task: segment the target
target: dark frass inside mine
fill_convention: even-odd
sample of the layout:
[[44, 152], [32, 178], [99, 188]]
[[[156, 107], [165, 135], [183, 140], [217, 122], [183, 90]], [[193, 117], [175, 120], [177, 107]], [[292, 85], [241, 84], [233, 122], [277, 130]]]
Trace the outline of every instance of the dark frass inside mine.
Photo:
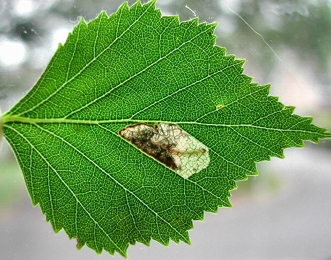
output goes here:
[[151, 156], [164, 165], [177, 173], [184, 178], [188, 178], [193, 174], [199, 172], [208, 166], [210, 159], [208, 153], [208, 149], [205, 145], [189, 134], [176, 124], [161, 123], [159, 124], [151, 125], [143, 123], [138, 123], [140, 124], [131, 125], [119, 131], [119, 135], [129, 141], [138, 148], [147, 154]]
[[120, 136], [128, 140], [133, 144], [154, 158], [168, 167], [173, 170], [177, 170], [178, 166], [175, 162], [171, 152], [176, 145], [176, 144], [168, 139], [164, 139], [160, 142], [153, 141], [153, 136], [155, 140], [160, 138], [158, 137], [159, 133], [159, 125], [136, 124], [138, 125], [129, 126], [119, 131]]

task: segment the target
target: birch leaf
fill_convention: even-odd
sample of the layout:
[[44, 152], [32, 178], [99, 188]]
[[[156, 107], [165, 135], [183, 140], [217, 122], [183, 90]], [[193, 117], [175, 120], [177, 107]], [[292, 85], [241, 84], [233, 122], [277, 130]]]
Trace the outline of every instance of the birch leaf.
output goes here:
[[188, 231], [193, 227], [192, 220], [202, 220], [205, 211], [216, 212], [219, 207], [230, 207], [230, 191], [236, 188], [236, 181], [247, 179], [248, 175], [257, 175], [256, 162], [267, 160], [272, 156], [283, 158], [283, 148], [302, 147], [304, 139], [316, 142], [321, 138], [330, 137], [330, 133], [311, 124], [311, 118], [304, 118], [293, 114], [294, 108], [285, 106], [269, 94], [269, 85], [261, 86], [253, 83], [251, 78], [243, 74], [243, 61], [226, 54], [226, 50], [215, 45], [214, 24], [199, 23], [197, 19], [180, 23], [178, 17], [163, 17], [153, 1], [143, 5], [139, 2], [130, 7], [125, 3], [110, 17], [104, 12], [88, 24], [82, 19], [69, 36], [65, 44], [60, 46], [40, 79], [27, 95], [3, 116], [4, 135], [10, 144], [21, 167], [30, 196], [34, 205], [38, 204], [57, 233], [63, 228], [70, 238], [77, 238], [79, 249], [85, 244], [100, 254], [104, 249], [113, 255], [116, 251], [126, 257], [128, 245], [138, 242], [149, 245], [151, 238], [167, 246], [170, 240], [190, 243]]

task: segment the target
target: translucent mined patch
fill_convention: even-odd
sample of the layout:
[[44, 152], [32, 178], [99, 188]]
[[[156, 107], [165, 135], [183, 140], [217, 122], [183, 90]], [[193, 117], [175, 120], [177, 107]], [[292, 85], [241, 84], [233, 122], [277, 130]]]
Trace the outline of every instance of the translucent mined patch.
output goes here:
[[157, 125], [138, 124], [126, 127], [119, 132], [122, 137], [130, 141], [134, 145], [180, 175], [184, 178], [188, 178], [194, 174], [199, 172], [207, 167], [210, 161], [208, 149], [205, 145], [179, 127], [180, 126], [173, 124], [161, 123]]

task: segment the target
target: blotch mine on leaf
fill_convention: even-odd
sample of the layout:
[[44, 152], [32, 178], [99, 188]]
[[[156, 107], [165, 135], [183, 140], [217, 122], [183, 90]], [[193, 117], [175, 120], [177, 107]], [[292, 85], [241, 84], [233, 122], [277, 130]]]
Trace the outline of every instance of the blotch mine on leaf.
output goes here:
[[144, 123], [131, 125], [119, 131], [120, 136], [128, 140], [134, 145], [166, 166], [184, 178], [188, 178], [194, 174], [199, 172], [204, 169], [209, 165], [210, 160], [208, 148], [202, 143], [192, 136], [190, 135], [177, 125], [173, 124], [163, 123], [153, 125], [149, 125]]

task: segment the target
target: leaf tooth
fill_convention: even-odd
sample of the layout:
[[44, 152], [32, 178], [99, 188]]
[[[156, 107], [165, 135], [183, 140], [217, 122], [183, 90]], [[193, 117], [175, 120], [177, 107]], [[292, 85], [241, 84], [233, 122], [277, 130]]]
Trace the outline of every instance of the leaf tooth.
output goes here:
[[171, 20], [167, 23], [170, 24], [173, 26], [179, 26], [181, 24], [180, 19], [178, 15], [170, 15], [168, 16], [161, 16], [161, 19], [162, 21]]
[[[77, 37], [80, 32], [81, 29], [86, 30], [88, 27], [88, 25], [85, 20], [84, 17], [81, 17], [78, 24], [75, 26], [72, 32], [69, 32], [68, 36], [64, 44], [62, 45], [61, 43], [61, 49], [62, 47], [66, 47], [71, 43], [70, 39], [74, 37]], [[93, 21], [97, 19], [92, 20]], [[60, 46], [59, 47], [60, 49]]]
[[161, 19], [162, 17], [162, 13], [160, 9], [158, 8], [159, 9], [155, 9], [155, 12], [158, 18]]
[[275, 102], [280, 103], [279, 101], [279, 97], [273, 96], [268, 96], [268, 100], [271, 102], [277, 103]]
[[[243, 80], [247, 81], [247, 84], [250, 86], [252, 86], [253, 82], [252, 84], [253, 78], [252, 77], [245, 74], [240, 75], [242, 76]], [[256, 86], [259, 87], [259, 86], [260, 85]]]
[[106, 11], [104, 10], [102, 11], [101, 11], [97, 17], [98, 18], [92, 19], [94, 20], [89, 21], [87, 25], [88, 25], [88, 27], [92, 24], [97, 22], [104, 17], [106, 17], [107, 20], [109, 17]]
[[[157, 0], [152, 0], [148, 2], [144, 4], [143, 3], [143, 8], [148, 8], [152, 6], [153, 6], [153, 10], [156, 10], [156, 4]], [[140, 2], [139, 0], [138, 2]]]
[[[104, 10], [99, 13], [99, 14], [96, 18], [91, 20], [86, 24], [85, 19], [84, 22], [86, 25], [86, 29], [89, 30], [95, 26], [95, 24], [98, 24], [100, 20], [104, 18], [105, 16], [107, 20], [109, 17], [106, 11]], [[78, 27], [77, 25], [75, 28]], [[82, 17], [81, 19], [83, 19]]]
[[[177, 237], [178, 236], [171, 237], [171, 240], [175, 242], [177, 244], [179, 244], [180, 241], [182, 241], [190, 245], [191, 245], [191, 243], [188, 231], [184, 231], [186, 232], [183, 232], [181, 238]], [[193, 225], [192, 226], [193, 228]]]
[[78, 29], [77, 30], [79, 29], [76, 27], [82, 26], [86, 26], [87, 28], [87, 24], [84, 17], [81, 17], [79, 23], [78, 22], [78, 26], [74, 27]]
[[184, 29], [190, 28], [192, 26], [198, 27], [199, 25], [199, 20], [200, 19], [196, 18], [189, 20], [184, 21], [180, 21], [180, 20], [178, 17], [180, 27]]
[[215, 47], [217, 43], [217, 35], [215, 34], [215, 30], [218, 24], [218, 23], [215, 22], [215, 23], [208, 24], [209, 27], [210, 25], [211, 31], [211, 35], [212, 39], [211, 43], [213, 47]]
[[223, 203], [221, 206], [217, 204], [214, 204], [216, 205], [212, 205], [214, 206], [212, 207], [207, 210], [205, 210], [205, 212], [216, 213], [217, 213], [219, 208], [222, 207], [224, 207]]
[[158, 242], [162, 245], [167, 246], [169, 246], [170, 240], [170, 238], [168, 237], [164, 240], [160, 238], [153, 236], [152, 235], [152, 239]]
[[51, 214], [49, 214], [40, 201], [30, 194], [31, 199], [32, 201], [32, 205], [35, 207], [39, 206], [40, 209], [43, 215], [45, 215], [45, 220], [50, 223], [55, 233], [58, 234], [63, 228], [63, 226], [59, 227], [56, 226], [56, 223], [53, 222], [52, 219], [53, 218]]
[[[216, 44], [217, 36], [213, 33], [215, 33], [215, 30], [218, 25], [218, 22], [209, 23], [205, 22], [202, 23], [197, 26], [202, 27], [204, 27], [204, 30], [208, 31], [209, 35], [210, 33], [209, 38], [210, 36], [212, 40], [211, 39], [211, 44], [212, 46], [216, 46]], [[210, 32], [209, 31], [210, 29]]]
[[211, 35], [212, 39], [212, 45], [215, 46], [216, 44], [217, 38], [218, 37], [214, 34]]
[[136, 8], [142, 8], [142, 4], [140, 0], [138, 1], [137, 1], [130, 7], [130, 11], [134, 10]]
[[213, 34], [214, 33], [216, 29], [219, 24], [218, 22], [214, 22], [210, 23], [207, 23], [207, 27], [209, 27], [213, 30]]
[[225, 55], [224, 58], [229, 64], [233, 64], [234, 68], [236, 68], [238, 70], [238, 74], [242, 75], [243, 77], [243, 74], [244, 70], [243, 65], [245, 62], [245, 60], [241, 59], [236, 59], [236, 56], [232, 54], [228, 54], [230, 55]]
[[107, 10], [102, 10], [104, 11], [101, 11], [97, 18], [98, 20], [99, 17], [103, 17], [104, 16], [108, 17], [108, 15], [106, 11]]
[[[223, 207], [227, 207], [232, 208], [233, 206], [231, 202], [229, 197], [227, 197], [225, 202], [228, 203]], [[219, 205], [219, 207], [220, 207], [220, 206]]]
[[237, 59], [235, 55], [234, 54], [235, 60], [238, 64], [239, 65], [242, 67], [246, 61], [245, 59]]
[[[229, 54], [225, 56], [225, 59], [230, 63], [234, 63], [236, 56], [232, 54]], [[239, 62], [238, 63], [239, 65]]]
[[222, 57], [226, 55], [226, 51], [227, 51], [225, 47], [217, 46], [219, 45], [214, 45], [213, 47], [218, 54]]
[[197, 20], [197, 24], [195, 24], [203, 30], [210, 30], [211, 32], [212, 34], [214, 29], [212, 26], [208, 26], [210, 25], [206, 22], [205, 21], [200, 23], [199, 20], [199, 18], [195, 18], [191, 20]]
[[287, 111], [289, 115], [293, 114], [295, 109], [295, 106], [285, 106], [284, 109], [285, 110]]
[[199, 27], [200, 25], [201, 27], [205, 26], [205, 23], [200, 23], [199, 25], [199, 18], [197, 17], [195, 18], [194, 18], [186, 22], [192, 23], [194, 25]]
[[117, 15], [121, 13], [121, 12], [125, 12], [129, 13], [131, 9], [128, 4], [128, 2], [124, 2], [119, 8], [117, 11]]
[[118, 11], [111, 13], [109, 16], [106, 12], [107, 11], [102, 11], [99, 16], [98, 19], [100, 17], [101, 13], [105, 12], [107, 16], [108, 17], [108, 21], [111, 21], [112, 18], [113, 20], [115, 16], [116, 18], [117, 12]]
[[[127, 252], [128, 249], [130, 244], [128, 243], [123, 244], [123, 250], [119, 250], [119, 248], [109, 244], [109, 248], [107, 247], [95, 248], [97, 247], [93, 244], [88, 242], [76, 240], [78, 242], [76, 246], [79, 250], [85, 245], [90, 248], [94, 251], [99, 255], [101, 255], [103, 251], [105, 251], [112, 255], [116, 254], [114, 253], [116, 252], [120, 254], [122, 256], [126, 258], [128, 257]], [[74, 236], [73, 238], [75, 238]]]
[[[170, 240], [178, 244], [182, 241], [190, 245], [191, 243], [189, 235], [188, 230], [192, 229], [191, 228], [187, 230], [183, 233], [181, 238], [177, 237], [176, 235], [172, 235], [168, 236], [168, 235], [164, 237], [161, 234], [160, 237], [156, 237], [155, 235], [152, 235], [151, 238], [152, 239], [158, 242], [162, 245], [167, 246], [169, 246], [170, 242]], [[184, 240], [183, 238], [184, 236]], [[149, 244], [148, 246], [150, 246]]]
[[[277, 157], [281, 159], [284, 159], [285, 158], [284, 149], [280, 148], [278, 152], [277, 150], [276, 152], [278, 156]], [[273, 156], [269, 156], [268, 162], [269, 161], [271, 161], [271, 157]]]

